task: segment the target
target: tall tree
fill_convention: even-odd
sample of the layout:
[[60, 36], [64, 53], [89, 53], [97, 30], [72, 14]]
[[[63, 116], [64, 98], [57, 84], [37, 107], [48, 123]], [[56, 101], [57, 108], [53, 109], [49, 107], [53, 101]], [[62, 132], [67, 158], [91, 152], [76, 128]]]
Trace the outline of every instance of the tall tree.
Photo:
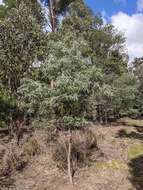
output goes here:
[[9, 11], [6, 17], [3, 21], [0, 22], [0, 77], [1, 81], [5, 86], [11, 96], [11, 97], [15, 99], [15, 106], [16, 110], [11, 114], [16, 113], [17, 113], [17, 117], [19, 117], [20, 103], [20, 97], [18, 93], [18, 87], [19, 87], [21, 83], [21, 79], [27, 75], [30, 71], [33, 64], [35, 60], [37, 60], [38, 55], [41, 51], [40, 46], [41, 48], [41, 43], [43, 43], [43, 38], [44, 34], [42, 29], [35, 18], [32, 16], [31, 9], [24, 4], [23, 3]]
[[24, 3], [31, 11], [31, 13], [36, 20], [37, 20], [39, 24], [43, 25], [45, 21], [44, 14], [42, 13], [42, 9], [40, 3], [39, 4], [38, 0], [22, 0], [24, 1], [18, 0], [3, 0], [3, 4], [1, 5], [0, 6], [0, 18], [3, 19], [4, 19], [5, 15], [6, 17], [8, 13], [12, 8], [19, 8], [17, 7], [21, 5], [20, 4]]
[[44, 2], [45, 6], [49, 7], [48, 8], [48, 17], [50, 25], [50, 27], [53, 33], [54, 32], [58, 29], [57, 28], [59, 23], [59, 16], [65, 13], [66, 10], [69, 5], [72, 1], [75, 1], [73, 0], [42, 0], [40, 1]]
[[143, 100], [142, 102], [143, 98], [143, 59], [142, 57], [140, 58], [135, 58], [135, 59], [132, 64], [133, 68], [134, 75], [135, 75], [137, 79], [139, 84], [138, 89], [137, 104], [138, 109], [139, 111], [139, 115], [142, 116], [143, 114]]
[[[89, 8], [85, 6], [84, 2], [81, 0], [76, 0], [78, 1], [72, 2], [68, 8], [68, 15], [63, 20], [61, 29], [61, 33], [65, 34], [65, 33], [69, 35], [71, 40], [73, 39], [77, 39], [81, 38], [85, 40], [86, 44], [82, 47], [81, 52], [84, 57], [90, 57], [91, 65], [91, 70], [94, 74], [91, 74], [91, 85], [89, 98], [88, 109], [95, 119], [95, 112], [102, 116], [106, 115], [107, 109], [111, 103], [111, 98], [113, 98], [114, 94], [111, 84], [113, 84], [114, 81], [125, 73], [128, 73], [127, 68], [128, 57], [125, 51], [124, 46], [125, 39], [112, 25], [108, 24], [104, 25], [101, 17], [97, 15], [95, 16]], [[98, 69], [98, 75], [95, 75], [94, 71]], [[91, 103], [91, 100], [94, 100], [94, 103]]]
[[[124, 111], [119, 108], [126, 104], [128, 95], [132, 93], [131, 101], [134, 97], [134, 87], [131, 89], [130, 87], [133, 83], [131, 77], [127, 78], [131, 81], [126, 85], [126, 79], [123, 74], [128, 74], [127, 67], [127, 57], [123, 49], [124, 39], [114, 28], [112, 25], [104, 25], [100, 17], [94, 16], [88, 8], [84, 5], [83, 1], [79, 0], [70, 4], [68, 8], [68, 13], [64, 18], [61, 26], [58, 32], [52, 33], [48, 36], [48, 44], [44, 62], [39, 69], [40, 76], [39, 77], [39, 81], [36, 82], [29, 79], [25, 81], [20, 89], [23, 95], [24, 101], [26, 106], [33, 115], [45, 115], [46, 118], [50, 118], [49, 114], [53, 116], [57, 119], [61, 118], [67, 122], [72, 123], [76, 117], [96, 119], [107, 120], [107, 116], [111, 114], [115, 111], [119, 114]], [[125, 86], [129, 86], [127, 93], [122, 96], [121, 95], [120, 85]], [[118, 110], [115, 106], [115, 95], [118, 100]], [[119, 86], [115, 84], [118, 79], [122, 82]], [[51, 81], [54, 81], [53, 88], [50, 88]], [[32, 93], [27, 96], [28, 91]], [[109, 107], [112, 112], [112, 113], [109, 113]], [[39, 98], [41, 102], [38, 104]], [[120, 102], [120, 95], [122, 100]]]

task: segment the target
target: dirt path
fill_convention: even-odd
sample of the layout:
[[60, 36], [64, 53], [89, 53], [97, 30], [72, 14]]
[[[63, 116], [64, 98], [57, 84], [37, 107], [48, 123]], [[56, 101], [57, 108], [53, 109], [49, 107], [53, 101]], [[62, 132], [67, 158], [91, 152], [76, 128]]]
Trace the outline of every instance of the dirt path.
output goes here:
[[[74, 177], [75, 186], [73, 187], [70, 186], [68, 180], [67, 175], [59, 171], [56, 167], [52, 161], [50, 156], [48, 152], [36, 158], [34, 158], [27, 168], [25, 168], [23, 172], [19, 173], [15, 176], [15, 187], [12, 188], [12, 190], [143, 190], [143, 161], [142, 157], [143, 153], [143, 146], [142, 144], [143, 138], [138, 138], [138, 134], [135, 132], [133, 128], [124, 128], [127, 131], [121, 131], [123, 127], [101, 127], [93, 126], [94, 129], [97, 135], [100, 150], [105, 154], [100, 157], [98, 161], [95, 162], [89, 167], [77, 172], [75, 178]], [[129, 134], [134, 134], [133, 137], [128, 135]], [[119, 131], [120, 133], [120, 138], [119, 135]]]

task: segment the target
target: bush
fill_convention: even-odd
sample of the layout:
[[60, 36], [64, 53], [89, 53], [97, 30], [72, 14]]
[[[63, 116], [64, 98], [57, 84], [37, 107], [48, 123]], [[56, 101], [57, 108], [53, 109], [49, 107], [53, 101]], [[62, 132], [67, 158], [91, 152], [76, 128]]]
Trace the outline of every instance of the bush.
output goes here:
[[78, 117], [68, 116], [64, 116], [63, 119], [64, 125], [67, 127], [73, 127], [73, 126], [77, 128], [84, 126], [88, 123], [87, 122], [84, 117]]
[[22, 154], [28, 157], [34, 156], [40, 154], [40, 147], [36, 139], [34, 138], [30, 138], [22, 147]]
[[[81, 131], [73, 131], [71, 134], [71, 162], [73, 170], [75, 170], [78, 168], [88, 165], [91, 158], [92, 152], [98, 149], [97, 144], [96, 136], [91, 130], [83, 131], [79, 130]], [[56, 163], [59, 168], [63, 170], [67, 170], [67, 156], [69, 140], [69, 134], [67, 133], [64, 134], [66, 135], [61, 135], [58, 139], [52, 154], [53, 159]]]
[[12, 171], [16, 170], [20, 170], [24, 168], [26, 164], [26, 161], [24, 161], [20, 154], [21, 154], [20, 150], [17, 150], [16, 146], [13, 144], [12, 143], [10, 147], [8, 147], [8, 148], [5, 153], [5, 154], [2, 159], [2, 162], [0, 170], [0, 175], [6, 176], [10, 176], [12, 172]]
[[16, 171], [20, 171], [24, 169], [29, 162], [32, 156], [36, 155], [34, 154], [38, 154], [40, 153], [39, 149], [40, 150], [37, 140], [33, 138], [29, 138], [23, 145], [17, 146], [16, 142], [11, 142], [6, 146], [1, 146], [0, 149], [0, 189], [2, 189], [10, 187], [13, 183], [14, 182], [13, 179], [12, 174]]
[[30, 160], [31, 157], [37, 154], [40, 154], [40, 148], [38, 143], [37, 140], [32, 137], [33, 138], [29, 138], [24, 144], [19, 147], [15, 143], [11, 143], [7, 149], [6, 148], [5, 153], [1, 159], [0, 172], [0, 176], [10, 176], [13, 171], [17, 170], [21, 170], [27, 165]]
[[68, 116], [64, 116], [63, 118], [58, 120], [57, 123], [57, 128], [59, 128], [61, 130], [70, 130], [68, 129], [72, 130], [79, 129], [77, 130], [84, 128], [87, 124], [87, 122], [85, 118], [83, 117]]
[[119, 129], [118, 136], [119, 137], [128, 137], [129, 136], [126, 129], [121, 129], [120, 131]]
[[48, 144], [50, 142], [56, 141], [57, 137], [57, 129], [56, 120], [50, 120], [44, 119], [40, 121], [38, 120], [34, 120], [32, 123], [32, 127], [35, 128], [39, 129], [43, 129], [43, 130], [47, 136], [47, 140]]

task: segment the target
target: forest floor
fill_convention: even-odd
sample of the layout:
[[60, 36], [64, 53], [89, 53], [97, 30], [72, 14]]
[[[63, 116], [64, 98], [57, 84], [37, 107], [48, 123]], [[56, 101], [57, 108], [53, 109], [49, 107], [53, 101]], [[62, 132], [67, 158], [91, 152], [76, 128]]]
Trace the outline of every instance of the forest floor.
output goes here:
[[[104, 156], [100, 155], [96, 162], [93, 162], [90, 167], [83, 168], [76, 172], [74, 179], [74, 186], [69, 185], [69, 180], [67, 174], [60, 171], [56, 166], [52, 160], [50, 152], [48, 148], [44, 147], [42, 148], [46, 150], [43, 154], [37, 156], [36, 155], [22, 172], [18, 172], [13, 176], [14, 182], [14, 186], [10, 188], [2, 190], [143, 190], [143, 134], [137, 132], [135, 128], [126, 126], [98, 126], [94, 125], [91, 127], [95, 128], [96, 133], [99, 147]], [[42, 133], [41, 136], [42, 139]]]

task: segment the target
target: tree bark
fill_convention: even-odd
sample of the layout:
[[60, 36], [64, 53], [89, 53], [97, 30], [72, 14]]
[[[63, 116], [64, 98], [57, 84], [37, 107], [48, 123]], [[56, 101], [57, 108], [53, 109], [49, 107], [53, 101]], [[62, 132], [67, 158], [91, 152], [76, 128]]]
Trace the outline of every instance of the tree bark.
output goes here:
[[69, 138], [68, 151], [67, 159], [68, 169], [68, 173], [69, 179], [71, 184], [73, 185], [73, 179], [71, 165], [71, 148], [72, 144], [71, 146], [71, 139], [72, 141], [71, 137], [71, 133], [69, 130]]
[[49, 2], [49, 14], [51, 26], [52, 32], [55, 32], [56, 30], [56, 15], [54, 9], [53, 1], [51, 0]]
[[102, 124], [103, 123], [102, 110], [102, 105], [99, 105], [99, 111], [100, 123]]
[[106, 108], [105, 110], [105, 124], [109, 123], [108, 122], [108, 116]]

